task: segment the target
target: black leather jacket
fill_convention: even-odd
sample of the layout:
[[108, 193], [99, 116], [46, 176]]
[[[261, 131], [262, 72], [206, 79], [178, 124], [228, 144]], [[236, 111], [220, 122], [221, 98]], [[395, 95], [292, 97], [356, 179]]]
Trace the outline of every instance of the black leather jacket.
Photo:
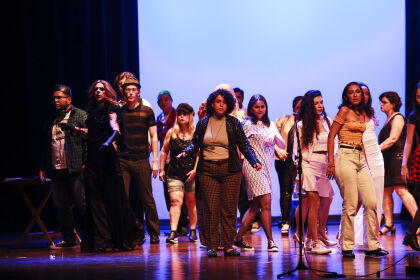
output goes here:
[[[226, 126], [228, 138], [229, 148], [229, 153], [228, 164], [230, 172], [237, 172], [242, 170], [242, 165], [237, 150], [237, 146], [240, 151], [245, 157], [251, 165], [258, 163], [260, 163], [248, 140], [238, 119], [232, 116], [228, 115], [226, 117]], [[198, 121], [194, 135], [190, 144], [184, 151], [188, 154], [195, 154], [200, 148], [200, 154], [199, 161], [197, 169], [197, 173], [200, 173], [201, 171], [203, 160], [203, 150], [204, 146], [203, 141], [204, 135], [206, 131], [209, 119], [209, 116], [206, 116]]]

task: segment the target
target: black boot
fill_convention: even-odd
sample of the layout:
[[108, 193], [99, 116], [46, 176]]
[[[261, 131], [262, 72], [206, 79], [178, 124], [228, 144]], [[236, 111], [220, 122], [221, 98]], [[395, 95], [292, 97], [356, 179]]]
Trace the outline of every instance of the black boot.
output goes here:
[[409, 246], [414, 250], [419, 251], [420, 251], [420, 247], [418, 242], [417, 235], [415, 234], [411, 234], [408, 232], [406, 232], [405, 235], [403, 242], [404, 245]]
[[195, 229], [190, 229], [189, 240], [191, 242], [197, 242], [197, 238], [196, 231]]

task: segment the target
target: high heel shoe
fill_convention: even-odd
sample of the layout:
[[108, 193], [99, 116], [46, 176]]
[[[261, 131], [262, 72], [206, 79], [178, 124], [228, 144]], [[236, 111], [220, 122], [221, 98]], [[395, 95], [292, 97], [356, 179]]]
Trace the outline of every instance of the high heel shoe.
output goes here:
[[329, 239], [324, 237], [320, 235], [318, 235], [319, 242], [320, 241], [325, 245], [323, 246], [327, 246], [328, 247], [337, 245], [337, 242], [329, 240]]
[[408, 232], [406, 232], [405, 235], [403, 242], [404, 245], [409, 246], [414, 250], [419, 251], [420, 251], [420, 247], [418, 242], [417, 235], [415, 234], [411, 234]]
[[384, 235], [389, 232], [391, 232], [391, 234], [394, 234], [396, 230], [395, 226], [394, 225], [393, 223], [391, 226], [389, 226], [385, 224], [379, 232], [380, 235]]
[[336, 237], [337, 241], [337, 248], [339, 248], [339, 250], [342, 246], [342, 237], [341, 228], [337, 233]]
[[297, 248], [297, 245], [295, 244], [300, 244], [300, 243], [299, 237], [296, 232], [293, 236], [293, 239], [295, 248]]

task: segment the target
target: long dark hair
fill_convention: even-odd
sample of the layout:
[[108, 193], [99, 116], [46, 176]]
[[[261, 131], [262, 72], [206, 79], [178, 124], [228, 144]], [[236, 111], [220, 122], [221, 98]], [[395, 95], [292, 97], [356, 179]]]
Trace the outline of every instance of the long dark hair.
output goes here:
[[[304, 148], [308, 147], [313, 143], [314, 135], [315, 134], [317, 140], [320, 132], [317, 123], [317, 117], [314, 105], [314, 98], [322, 95], [319, 90], [311, 90], [306, 93], [303, 97], [298, 115], [298, 117], [302, 122], [302, 136], [301, 134], [302, 141], [302, 145]], [[328, 119], [325, 110], [325, 106], [321, 115], [327, 122], [330, 128], [330, 123]]]
[[[372, 106], [372, 96], [369, 87], [365, 84], [361, 82], [359, 83], [361, 87], [365, 87], [369, 93], [369, 97], [368, 101], [365, 105], [365, 112], [367, 116], [371, 119], [377, 120], [376, 119], [374, 109]], [[365, 94], [363, 94], [363, 98], [365, 98], [364, 95]], [[363, 89], [362, 88], [362, 93], [363, 93]]]
[[268, 115], [268, 106], [266, 100], [263, 96], [259, 94], [256, 94], [252, 96], [248, 104], [247, 111], [248, 118], [252, 121], [253, 124], [256, 124], [258, 121], [252, 110], [252, 106], [258, 101], [260, 100], [263, 101], [266, 107], [266, 111], [262, 118], [262, 122], [263, 122], [265, 126], [269, 127], [270, 125], [270, 121]]
[[353, 85], [355, 85], [359, 88], [361, 92], [362, 98], [361, 102], [358, 108], [359, 113], [366, 112], [364, 101], [364, 97], [363, 92], [361, 86], [358, 82], [349, 82], [345, 87], [342, 94], [342, 103], [340, 104], [338, 108], [340, 109], [341, 107], [345, 106], [349, 108], [354, 110], [354, 109], [347, 95], [348, 88]]

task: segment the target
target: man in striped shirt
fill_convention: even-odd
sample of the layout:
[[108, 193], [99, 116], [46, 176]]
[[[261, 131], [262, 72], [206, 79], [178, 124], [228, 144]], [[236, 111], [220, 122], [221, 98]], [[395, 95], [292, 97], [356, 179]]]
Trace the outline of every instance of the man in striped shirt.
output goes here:
[[[150, 236], [150, 242], [153, 244], [159, 243], [159, 236], [160, 232], [158, 215], [152, 190], [151, 175], [156, 178], [158, 171], [158, 140], [156, 123], [154, 113], [151, 107], [144, 105], [141, 98], [137, 98], [140, 91], [140, 85], [137, 79], [133, 78], [127, 78], [122, 86], [125, 95], [126, 103], [122, 108], [124, 116], [124, 130], [123, 134], [125, 141], [125, 145], [118, 153], [124, 185], [126, 192], [130, 197], [130, 201], [135, 203], [141, 203], [143, 209], [146, 217], [147, 230]], [[150, 151], [148, 133], [150, 137], [153, 157], [152, 168], [150, 166], [149, 157]], [[142, 220], [143, 216], [138, 218]], [[133, 188], [131, 191], [130, 186]]]

